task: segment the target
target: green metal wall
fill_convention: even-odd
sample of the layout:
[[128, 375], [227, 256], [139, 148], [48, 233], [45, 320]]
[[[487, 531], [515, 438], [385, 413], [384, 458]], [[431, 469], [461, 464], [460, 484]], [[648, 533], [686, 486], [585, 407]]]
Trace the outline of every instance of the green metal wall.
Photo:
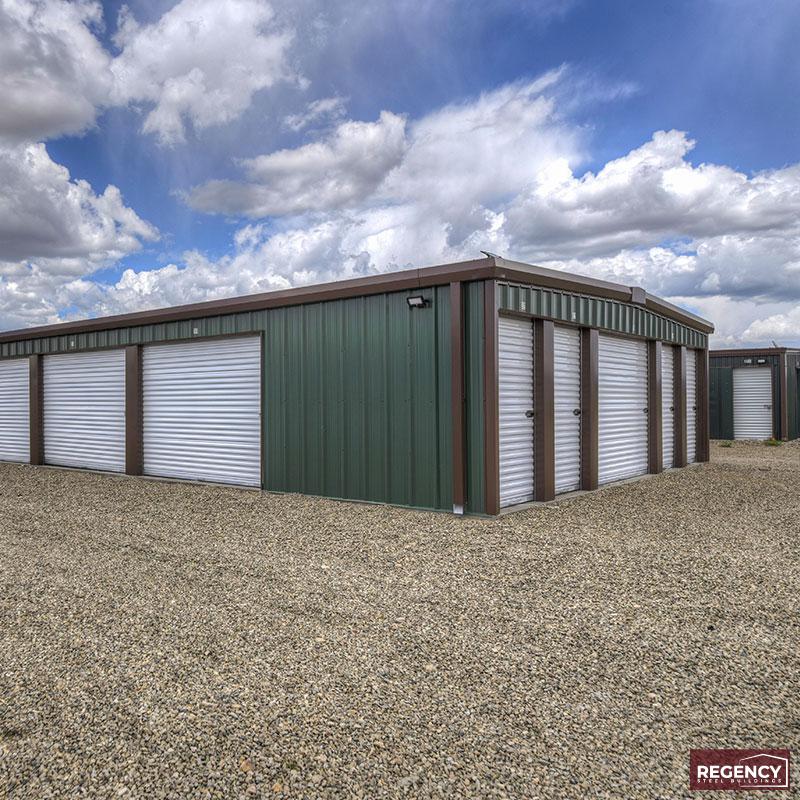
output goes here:
[[264, 379], [267, 454], [265, 489], [450, 510], [452, 506], [452, 445], [449, 287], [438, 287], [420, 292], [431, 302], [429, 308], [409, 309], [405, 293], [386, 294], [270, 310], [267, 316]]
[[[712, 439], [733, 439], [733, 376], [732, 372], [733, 368], [756, 366], [768, 366], [772, 368], [773, 399], [773, 431], [780, 431], [780, 377], [778, 369], [778, 357], [773, 355], [763, 356], [750, 356], [746, 355], [728, 356], [715, 356], [711, 354], [709, 360], [710, 374], [714, 372], [718, 373], [727, 372], [726, 376], [717, 379], [730, 385], [730, 401], [723, 395], [724, 402], [715, 404], [713, 392], [713, 378], [710, 387], [710, 435]], [[763, 359], [764, 363], [760, 364], [755, 363]], [[714, 435], [716, 430], [721, 435]], [[749, 359], [752, 363], [744, 363]]]
[[789, 439], [793, 439], [800, 438], [800, 352], [787, 353], [787, 376], [788, 418], [789, 428], [788, 433]]
[[710, 439], [732, 440], [734, 436], [733, 419], [733, 376], [732, 369], [725, 367], [719, 367], [711, 366], [709, 370]]
[[673, 321], [640, 307], [616, 301], [593, 297], [565, 293], [560, 291], [505, 283], [498, 283], [499, 309], [525, 313], [594, 328], [648, 338], [699, 349], [708, 348], [708, 337], [704, 334], [678, 322]]
[[483, 360], [485, 335], [483, 311], [484, 307], [484, 282], [467, 283], [464, 288], [465, 352], [465, 406], [464, 423], [465, 427], [466, 497], [465, 510], [470, 513], [485, 513], [484, 422], [484, 364]]

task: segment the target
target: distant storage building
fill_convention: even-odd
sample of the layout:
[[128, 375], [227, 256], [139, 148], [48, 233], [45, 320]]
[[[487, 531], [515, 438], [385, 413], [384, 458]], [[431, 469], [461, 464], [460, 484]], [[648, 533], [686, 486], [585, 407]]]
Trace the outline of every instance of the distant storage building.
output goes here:
[[252, 296], [29, 329], [0, 334], [0, 459], [257, 487], [267, 490], [491, 515], [518, 505], [708, 459], [708, 322], [638, 289], [486, 256], [478, 260]]
[[800, 438], [800, 349], [775, 347], [758, 349], [717, 350], [710, 353], [710, 400], [711, 438], [727, 440], [756, 440], [777, 439], [788, 440]]

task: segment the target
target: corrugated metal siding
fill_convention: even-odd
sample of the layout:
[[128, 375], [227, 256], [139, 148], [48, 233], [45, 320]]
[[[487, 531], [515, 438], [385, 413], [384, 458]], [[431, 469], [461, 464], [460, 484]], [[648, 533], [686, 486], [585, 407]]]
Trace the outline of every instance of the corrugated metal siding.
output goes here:
[[30, 462], [30, 444], [29, 421], [30, 408], [29, 399], [29, 363], [27, 359], [19, 359], [0, 363], [0, 461]]
[[142, 351], [143, 441], [144, 472], [149, 475], [255, 486], [261, 486], [261, 340], [259, 336], [144, 347]]
[[674, 394], [674, 347], [665, 344], [662, 349], [662, 440], [663, 468], [668, 469], [674, 467], [674, 427], [675, 417]]
[[630, 335], [643, 337], [701, 349], [707, 347], [707, 335], [680, 323], [668, 319], [643, 308], [622, 302], [566, 293], [554, 290], [504, 283], [498, 283], [499, 309], [522, 312], [587, 327]]
[[599, 374], [598, 401], [599, 405], [598, 474], [599, 483], [603, 484], [647, 473], [648, 469], [648, 413], [647, 346], [645, 342], [601, 335], [599, 339], [598, 370]]
[[[450, 384], [449, 287], [419, 290], [270, 310], [266, 323], [264, 384], [265, 388], [266, 489], [434, 508], [452, 509], [452, 432]], [[406, 297], [420, 293], [430, 300], [429, 308], [409, 309]]]
[[44, 457], [47, 464], [120, 472], [125, 470], [125, 366], [123, 349], [98, 352], [48, 356], [43, 361], [44, 393]]
[[559, 493], [580, 489], [581, 447], [581, 429], [580, 425], [581, 389], [580, 333], [578, 329], [561, 326], [554, 326], [554, 381], [555, 455], [555, 491]]
[[729, 367], [713, 367], [709, 368], [709, 406], [710, 438], [720, 440], [730, 440], [734, 439], [733, 420], [733, 370]]
[[533, 342], [531, 321], [500, 316], [498, 326], [499, 427], [500, 506], [504, 507], [533, 500], [534, 494], [534, 427]]
[[484, 384], [484, 281], [467, 283], [464, 287], [465, 365], [465, 434], [466, 484], [467, 488], [466, 511], [473, 513], [485, 513], [484, 422], [484, 401], [485, 397]]
[[696, 350], [687, 350], [686, 357], [686, 381], [685, 385], [686, 395], [686, 428], [687, 450], [687, 463], [696, 463], [696, 441], [697, 419], [697, 387]]
[[773, 402], [771, 372], [769, 367], [741, 367], [733, 370], [734, 424], [734, 438], [763, 440], [773, 437]]
[[796, 353], [787, 353], [787, 378], [788, 382], [787, 386], [789, 421], [789, 428], [788, 433], [789, 439], [795, 439], [800, 437], [800, 354]]

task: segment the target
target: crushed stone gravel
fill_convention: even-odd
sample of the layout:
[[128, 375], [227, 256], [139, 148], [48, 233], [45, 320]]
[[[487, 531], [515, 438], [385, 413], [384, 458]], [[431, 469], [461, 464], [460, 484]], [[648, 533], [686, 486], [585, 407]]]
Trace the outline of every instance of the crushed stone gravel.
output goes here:
[[800, 442], [776, 447], [738, 443], [729, 449], [713, 445], [711, 462], [490, 520], [229, 489], [0, 464], [0, 798], [562, 797], [669, 798], [688, 796], [689, 747], [788, 747], [800, 752], [800, 572]]

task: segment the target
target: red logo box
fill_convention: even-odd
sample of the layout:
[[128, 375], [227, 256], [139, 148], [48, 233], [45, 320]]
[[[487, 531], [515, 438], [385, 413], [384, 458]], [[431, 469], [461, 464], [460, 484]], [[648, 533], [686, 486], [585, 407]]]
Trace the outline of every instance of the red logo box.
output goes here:
[[690, 790], [786, 790], [790, 788], [790, 751], [783, 749], [691, 749], [690, 754]]

